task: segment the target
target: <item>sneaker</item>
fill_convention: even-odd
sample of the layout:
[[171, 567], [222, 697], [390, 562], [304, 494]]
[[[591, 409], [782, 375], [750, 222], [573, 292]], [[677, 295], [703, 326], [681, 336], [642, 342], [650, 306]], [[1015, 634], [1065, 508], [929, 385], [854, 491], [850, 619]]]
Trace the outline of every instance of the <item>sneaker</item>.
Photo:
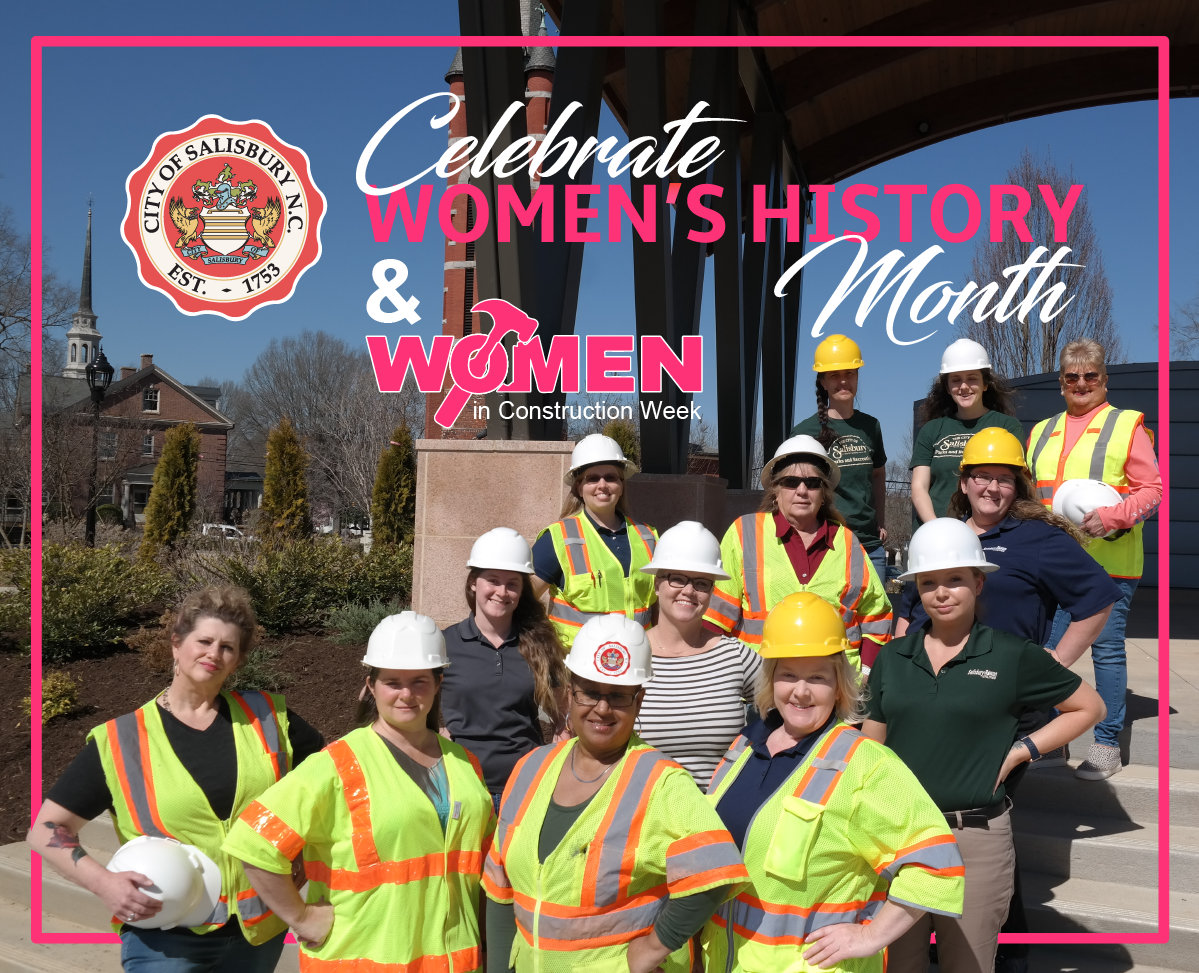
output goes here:
[[1040, 757], [1030, 762], [1029, 770], [1047, 769], [1067, 766], [1070, 754], [1068, 746], [1064, 746], [1044, 753]]
[[1092, 744], [1088, 750], [1087, 758], [1077, 769], [1075, 774], [1078, 778], [1086, 780], [1101, 780], [1109, 778], [1122, 770], [1120, 751], [1118, 747], [1110, 747], [1097, 744]]

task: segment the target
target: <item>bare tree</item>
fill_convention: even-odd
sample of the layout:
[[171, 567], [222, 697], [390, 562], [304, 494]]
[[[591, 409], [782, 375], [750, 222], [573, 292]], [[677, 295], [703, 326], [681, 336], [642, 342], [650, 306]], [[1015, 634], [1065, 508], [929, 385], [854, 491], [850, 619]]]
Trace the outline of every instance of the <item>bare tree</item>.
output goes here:
[[[29, 358], [32, 323], [32, 251], [29, 237], [20, 231], [12, 207], [0, 206], [0, 357], [26, 362]], [[78, 290], [62, 283], [52, 270], [42, 269], [42, 331], [66, 325], [69, 321], [72, 309], [80, 299]]]
[[[1024, 187], [1034, 201], [1025, 219], [1033, 241], [1020, 242], [1011, 223], [1003, 223], [1004, 239], [1000, 242], [985, 241], [977, 243], [972, 266], [973, 279], [981, 283], [993, 281], [1006, 288], [1004, 270], [1023, 263], [1037, 247], [1047, 247], [1050, 255], [1063, 245], [1072, 248], [1066, 262], [1081, 266], [1060, 268], [1055, 278], [1066, 285], [1066, 297], [1074, 297], [1065, 310], [1050, 321], [1042, 322], [1040, 309], [1013, 316], [1001, 323], [992, 315], [981, 322], [969, 318], [958, 326], [961, 334], [987, 347], [996, 372], [1009, 378], [1057, 370], [1059, 350], [1070, 341], [1089, 336], [1105, 346], [1108, 364], [1126, 361], [1117, 327], [1112, 315], [1113, 292], [1106, 276], [1098, 235], [1091, 218], [1084, 188], [1069, 219], [1069, 244], [1054, 243], [1054, 223], [1037, 187], [1048, 184], [1059, 202], [1064, 201], [1075, 179], [1073, 169], [1063, 173], [1047, 154], [1043, 160], [1026, 148], [1018, 164], [1007, 172], [1007, 183]], [[1016, 307], [1027, 294], [1037, 274], [1033, 272], [1017, 292], [1010, 306]]]
[[1188, 302], [1176, 306], [1170, 320], [1171, 360], [1191, 359], [1199, 349], [1199, 294]]

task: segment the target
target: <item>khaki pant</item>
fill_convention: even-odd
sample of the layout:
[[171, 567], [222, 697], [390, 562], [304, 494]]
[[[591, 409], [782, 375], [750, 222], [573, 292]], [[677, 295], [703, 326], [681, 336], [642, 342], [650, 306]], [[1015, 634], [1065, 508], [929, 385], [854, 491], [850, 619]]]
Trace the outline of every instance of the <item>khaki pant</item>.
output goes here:
[[998, 933], [1007, 916], [1014, 883], [1015, 856], [1009, 811], [1005, 812], [987, 822], [988, 827], [952, 828], [965, 866], [964, 915], [959, 919], [929, 912], [889, 947], [887, 973], [927, 973], [930, 932], [936, 934], [939, 967], [942, 973], [993, 973]]

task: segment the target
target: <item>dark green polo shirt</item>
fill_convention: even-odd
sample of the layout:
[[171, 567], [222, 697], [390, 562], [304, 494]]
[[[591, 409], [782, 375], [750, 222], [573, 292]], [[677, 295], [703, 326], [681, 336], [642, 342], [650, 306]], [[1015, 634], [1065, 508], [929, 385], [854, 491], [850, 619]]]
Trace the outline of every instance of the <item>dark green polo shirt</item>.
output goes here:
[[1006, 796], [1004, 785], [992, 791], [1004, 759], [1015, 739], [1019, 717], [1024, 708], [1047, 709], [1071, 696], [1081, 683], [1080, 677], [1062, 666], [1039, 645], [975, 622], [964, 648], [936, 675], [923, 646], [927, 625], [885, 645], [876, 660], [869, 677], [868, 718], [887, 724], [886, 743], [905, 763], [942, 811], [983, 808]]

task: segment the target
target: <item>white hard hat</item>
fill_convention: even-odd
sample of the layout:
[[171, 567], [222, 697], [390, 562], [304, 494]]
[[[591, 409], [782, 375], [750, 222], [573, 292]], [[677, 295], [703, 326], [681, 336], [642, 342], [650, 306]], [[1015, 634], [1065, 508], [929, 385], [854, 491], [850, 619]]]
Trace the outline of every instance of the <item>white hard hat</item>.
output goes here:
[[[835, 489], [840, 479], [840, 471], [838, 465], [833, 461], [819, 441], [809, 435], [797, 435], [784, 440], [775, 452], [772, 458], [763, 468], [760, 479], [763, 487], [768, 487], [775, 469], [783, 459], [793, 457], [792, 463], [815, 460], [815, 465], [826, 468], [831, 486]], [[804, 455], [810, 459], [804, 460]]]
[[1079, 527], [1087, 514], [1098, 508], [1120, 504], [1123, 498], [1113, 486], [1102, 481], [1091, 479], [1071, 479], [1063, 482], [1054, 493], [1052, 507], [1053, 513], [1063, 516]]
[[444, 667], [449, 664], [444, 637], [432, 618], [410, 611], [405, 611], [381, 620], [370, 635], [365, 656], [361, 662], [365, 666], [387, 669], [418, 670]]
[[638, 472], [638, 468], [626, 458], [620, 445], [612, 438], [599, 434], [592, 434], [585, 437], [576, 444], [572, 452], [570, 468], [563, 481], [568, 485], [572, 485], [575, 474], [582, 468], [594, 464], [605, 463], [621, 466], [628, 477]]
[[955, 341], [948, 346], [943, 354], [939, 373], [943, 375], [958, 371], [991, 369], [992, 365], [987, 351], [982, 345], [970, 339], [963, 338]]
[[656, 545], [652, 560], [640, 570], [646, 574], [655, 574], [664, 571], [677, 571], [694, 575], [701, 574], [724, 580], [732, 577], [723, 569], [719, 540], [701, 524], [693, 521], [682, 521], [662, 533]]
[[127, 924], [147, 929], [169, 929], [179, 926], [188, 927], [200, 925], [210, 917], [220, 898], [221, 882], [219, 867], [195, 846], [182, 844], [178, 840], [141, 835], [122, 845], [109, 861], [107, 869], [112, 872], [138, 872], [152, 880], [152, 886], [140, 890], [163, 903], [161, 910], [153, 916]]
[[497, 527], [483, 534], [473, 544], [467, 563], [468, 568], [507, 570], [525, 574], [533, 574], [533, 567], [531, 561], [532, 554], [529, 544], [519, 532], [510, 527]]
[[950, 518], [938, 518], [923, 524], [912, 536], [909, 545], [906, 572], [900, 576], [900, 580], [914, 580], [918, 573], [954, 568], [974, 568], [986, 573], [998, 570], [999, 566], [986, 561], [978, 535], [965, 522]]
[[653, 679], [652, 651], [645, 631], [641, 625], [623, 615], [612, 614], [593, 617], [583, 625], [575, 637], [570, 652], [565, 661], [567, 669], [578, 676], [601, 683], [625, 686], [639, 686]]

